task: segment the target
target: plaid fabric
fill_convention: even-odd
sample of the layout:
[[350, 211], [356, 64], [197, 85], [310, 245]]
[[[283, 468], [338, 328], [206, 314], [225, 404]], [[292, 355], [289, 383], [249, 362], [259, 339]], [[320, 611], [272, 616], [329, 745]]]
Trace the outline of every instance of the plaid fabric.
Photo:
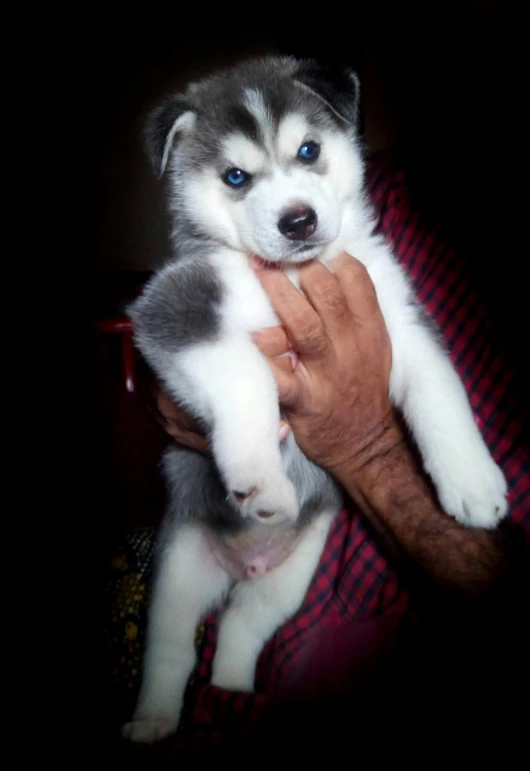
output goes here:
[[[486, 309], [470, 284], [464, 256], [444, 243], [441, 227], [426, 221], [414, 210], [408, 197], [405, 174], [384, 159], [370, 166], [367, 184], [379, 217], [379, 227], [393, 245], [394, 251], [414, 283], [418, 297], [440, 329], [451, 357], [467, 389], [477, 422], [496, 460], [503, 467], [509, 483], [512, 521], [530, 533], [530, 459], [521, 437], [525, 406], [517, 396], [512, 373], [508, 369], [487, 317]], [[150, 750], [152, 760], [170, 760], [222, 743], [226, 746], [251, 730], [273, 699], [281, 680], [294, 670], [323, 629], [335, 629], [350, 621], [404, 612], [408, 602], [407, 592], [381, 553], [376, 542], [357, 511], [342, 512], [333, 525], [326, 547], [303, 606], [295, 617], [282, 627], [264, 649], [258, 663], [255, 694], [228, 693], [210, 685], [209, 681], [217, 634], [217, 617], [214, 613], [206, 621], [199, 649], [199, 667], [188, 689], [181, 725], [177, 735]]]
[[369, 189], [379, 217], [379, 227], [393, 246], [395, 253], [414, 284], [418, 298], [439, 328], [450, 356], [466, 388], [477, 423], [495, 459], [503, 469], [508, 480], [512, 522], [529, 533], [530, 529], [530, 451], [523, 441], [523, 428], [528, 418], [527, 399], [522, 398], [502, 345], [496, 334], [484, 303], [474, 288], [465, 256], [445, 243], [441, 225], [426, 222], [412, 206], [408, 195], [405, 172], [394, 165], [393, 156], [388, 156], [391, 160], [372, 166], [368, 176]]

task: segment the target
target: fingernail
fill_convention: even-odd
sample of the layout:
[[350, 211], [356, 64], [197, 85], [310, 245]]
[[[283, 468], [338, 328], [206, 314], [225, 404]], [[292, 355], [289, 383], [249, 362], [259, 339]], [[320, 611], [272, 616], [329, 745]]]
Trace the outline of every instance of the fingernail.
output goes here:
[[280, 428], [279, 434], [279, 438], [280, 442], [284, 440], [287, 437], [291, 430], [291, 428], [288, 424], [284, 423]]
[[292, 367], [293, 372], [294, 371], [298, 362], [299, 358], [298, 354], [294, 351], [287, 351], [285, 355], [290, 358]]

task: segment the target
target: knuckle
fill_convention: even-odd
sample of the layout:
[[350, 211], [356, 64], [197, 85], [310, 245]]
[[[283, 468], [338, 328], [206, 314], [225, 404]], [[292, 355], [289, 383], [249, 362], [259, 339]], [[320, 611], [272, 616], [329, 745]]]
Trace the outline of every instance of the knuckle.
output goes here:
[[370, 280], [365, 289], [365, 293], [367, 309], [374, 314], [379, 312], [380, 308], [377, 293], [373, 284]]
[[364, 264], [357, 262], [355, 266], [351, 269], [349, 277], [349, 283], [355, 287], [356, 292], [361, 294], [363, 301], [363, 305], [366, 310], [372, 313], [379, 311], [379, 302], [376, 290], [368, 270]]
[[340, 319], [346, 318], [349, 314], [349, 307], [345, 296], [340, 287], [337, 284], [326, 297], [326, 303], [331, 313], [336, 317]]
[[337, 285], [337, 280], [330, 270], [321, 263], [317, 261], [300, 272], [300, 285], [305, 289], [316, 295], [324, 295], [329, 293], [331, 287]]
[[367, 268], [363, 263], [357, 260], [352, 260], [348, 266], [346, 272], [350, 281], [355, 282], [356, 285], [363, 288], [367, 292], [369, 288], [373, 288], [373, 283]]
[[327, 354], [328, 347], [326, 339], [322, 337], [316, 338], [309, 338], [302, 341], [301, 348], [308, 356], [321, 358]]
[[304, 318], [301, 322], [298, 329], [298, 342], [302, 344], [303, 348], [312, 350], [325, 344], [325, 341], [322, 324], [318, 318]]
[[352, 274], [356, 275], [358, 280], [370, 280], [368, 271], [366, 265], [362, 262], [356, 258], [352, 257], [347, 264], [346, 269]]
[[322, 270], [318, 275], [318, 281], [312, 282], [310, 286], [302, 286], [303, 289], [307, 289], [311, 296], [321, 307], [329, 310], [333, 315], [338, 316], [345, 317], [349, 312], [347, 301], [342, 288], [336, 277], [326, 268], [322, 266]]
[[279, 399], [280, 403], [284, 405], [291, 406], [296, 402], [297, 398], [297, 391], [295, 385], [291, 380], [288, 380], [280, 384], [278, 389], [279, 395]]

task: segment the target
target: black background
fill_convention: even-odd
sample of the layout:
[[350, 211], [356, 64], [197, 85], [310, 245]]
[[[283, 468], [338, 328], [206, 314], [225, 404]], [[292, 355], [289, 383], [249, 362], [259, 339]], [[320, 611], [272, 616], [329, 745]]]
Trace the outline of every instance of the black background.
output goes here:
[[[53, 372], [52, 397], [39, 396], [39, 438], [53, 436], [41, 490], [54, 500], [53, 528], [64, 545], [58, 567], [56, 612], [46, 626], [63, 630], [52, 648], [69, 673], [67, 708], [61, 707], [61, 731], [52, 735], [53, 752], [67, 744], [75, 763], [93, 753], [104, 761], [105, 688], [98, 657], [102, 649], [98, 628], [105, 561], [110, 543], [104, 520], [112, 502], [106, 469], [94, 453], [100, 432], [91, 369], [91, 290], [93, 279], [93, 242], [98, 219], [101, 153], [106, 134], [115, 117], [120, 94], [137, 71], [163, 60], [179, 45], [207, 44], [233, 51], [273, 31], [285, 53], [350, 64], [362, 72], [361, 46], [367, 29], [376, 55], [384, 62], [397, 94], [413, 191], [423, 207], [441, 217], [456, 243], [466, 244], [479, 283], [517, 367], [522, 388], [526, 383], [528, 282], [523, 278], [527, 257], [524, 222], [515, 217], [514, 197], [525, 194], [506, 182], [504, 169], [518, 159], [504, 136], [510, 113], [505, 106], [501, 48], [504, 41], [493, 3], [454, 2], [437, 3], [340, 3], [243, 6], [231, 11], [156, 2], [135, 6], [84, 4], [60, 13], [41, 43], [45, 100], [38, 147], [44, 147], [54, 183], [46, 193], [53, 230], [52, 262], [47, 266], [46, 312], [46, 372]], [[52, 418], [46, 435], [43, 425], [45, 417]], [[34, 429], [28, 439], [35, 443]]]

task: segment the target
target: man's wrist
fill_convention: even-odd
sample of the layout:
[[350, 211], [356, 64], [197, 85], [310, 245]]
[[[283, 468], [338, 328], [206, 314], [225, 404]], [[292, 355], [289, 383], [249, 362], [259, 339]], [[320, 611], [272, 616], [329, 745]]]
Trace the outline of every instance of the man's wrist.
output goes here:
[[440, 585], [457, 589], [473, 596], [482, 596], [504, 576], [509, 575], [510, 565], [505, 545], [494, 532], [466, 527], [445, 514], [414, 450], [409, 444], [406, 433], [394, 413], [384, 424], [360, 453], [338, 468], [335, 476], [374, 527], [387, 542], [394, 555], [405, 555]]
[[372, 430], [363, 437], [364, 440], [349, 457], [329, 468], [330, 474], [349, 491], [352, 485], [364, 492], [374, 484], [382, 471], [390, 465], [395, 466], [396, 456], [403, 452], [405, 445], [405, 438], [401, 427], [393, 410], [390, 410], [386, 416], [374, 426]]

